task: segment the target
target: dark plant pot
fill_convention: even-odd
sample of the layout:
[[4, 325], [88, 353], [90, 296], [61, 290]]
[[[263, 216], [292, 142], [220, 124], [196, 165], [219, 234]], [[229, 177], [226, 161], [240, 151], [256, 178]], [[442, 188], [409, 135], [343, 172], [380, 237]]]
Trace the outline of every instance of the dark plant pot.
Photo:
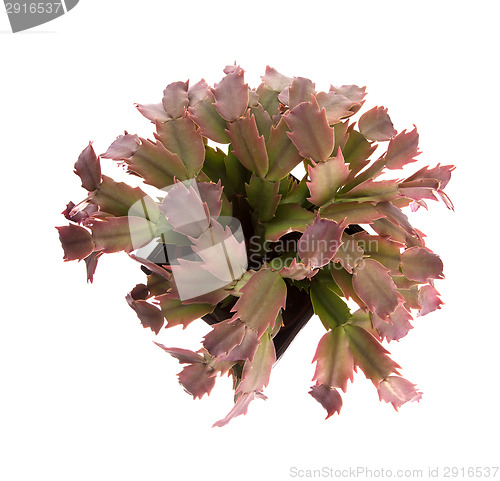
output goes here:
[[[277, 360], [281, 357], [298, 333], [310, 319], [314, 313], [310, 298], [308, 292], [289, 285], [287, 288], [287, 293], [286, 306], [282, 313], [283, 325], [274, 339]], [[213, 312], [202, 317], [202, 319], [210, 325], [212, 325], [232, 317], [231, 308], [235, 305], [236, 299], [233, 302], [223, 307], [217, 306]]]

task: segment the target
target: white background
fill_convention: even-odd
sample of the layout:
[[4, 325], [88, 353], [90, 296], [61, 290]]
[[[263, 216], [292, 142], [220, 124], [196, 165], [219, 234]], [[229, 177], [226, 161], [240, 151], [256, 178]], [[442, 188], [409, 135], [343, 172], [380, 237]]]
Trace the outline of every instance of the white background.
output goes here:
[[[290, 479], [291, 469], [362, 466], [385, 469], [498, 465], [499, 398], [498, 229], [499, 122], [498, 25], [496, 2], [331, 1], [327, 2], [183, 2], [143, 0], [137, 2], [82, 0], [78, 6], [62, 18], [24, 33], [10, 34], [6, 14], [0, 12], [0, 96], [1, 248], [0, 401], [0, 479], [7, 481], [220, 479]], [[446, 279], [436, 284], [446, 304], [443, 309], [416, 320], [409, 336], [388, 346], [403, 373], [425, 393], [421, 402], [404, 405], [398, 413], [378, 399], [375, 388], [359, 373], [348, 390], [341, 413], [324, 422], [325, 410], [307, 394], [315, 367], [310, 362], [323, 329], [316, 317], [302, 332], [273, 371], [265, 402], [256, 399], [247, 413], [222, 429], [210, 427], [233, 406], [229, 378], [220, 379], [210, 397], [194, 402], [177, 383], [178, 362], [153, 345], [154, 334], [142, 328], [123, 296], [144, 277], [137, 266], [122, 253], [102, 257], [93, 286], [86, 284], [83, 263], [64, 263], [55, 226], [67, 224], [61, 213], [68, 201], [80, 201], [85, 194], [71, 168], [90, 139], [100, 154], [123, 129], [152, 137], [152, 126], [135, 111], [133, 102], [160, 102], [163, 88], [172, 81], [204, 78], [210, 83], [221, 80], [223, 67], [236, 61], [247, 71], [246, 80], [255, 88], [268, 63], [286, 75], [311, 77], [319, 89], [350, 83], [368, 86], [367, 109], [379, 104], [387, 107], [397, 129], [419, 127], [423, 164], [455, 164], [457, 168], [447, 190], [456, 207], [455, 214], [436, 202], [409, 217], [416, 227], [428, 234], [428, 245], [444, 260]], [[199, 320], [184, 330], [177, 328], [162, 332], [158, 340], [168, 345], [195, 349], [208, 328]], [[119, 169], [110, 161], [102, 161], [105, 172], [121, 179]]]

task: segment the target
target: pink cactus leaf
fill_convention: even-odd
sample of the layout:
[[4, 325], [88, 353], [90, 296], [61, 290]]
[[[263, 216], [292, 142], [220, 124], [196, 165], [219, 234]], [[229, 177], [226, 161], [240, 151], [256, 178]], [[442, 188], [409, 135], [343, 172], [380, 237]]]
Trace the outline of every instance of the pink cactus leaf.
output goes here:
[[131, 156], [124, 160], [128, 166], [128, 171], [136, 174], [142, 177], [145, 182], [160, 189], [164, 188], [173, 184], [174, 179], [185, 180], [189, 177], [185, 166], [181, 161], [178, 155], [171, 152], [160, 142], [153, 142], [149, 140], [140, 138], [141, 144]]
[[214, 423], [212, 427], [222, 427], [226, 425], [234, 418], [240, 415], [245, 415], [248, 411], [248, 407], [251, 401], [253, 401], [257, 397], [262, 397], [253, 392], [248, 393], [243, 393], [239, 395], [236, 402], [231, 410], [226, 417]]
[[94, 275], [96, 270], [99, 257], [102, 255], [102, 252], [96, 252], [94, 251], [88, 256], [84, 259], [86, 266], [87, 278], [87, 282], [93, 283], [93, 281]]
[[160, 210], [165, 214], [174, 231], [194, 238], [198, 237], [207, 230], [210, 224], [210, 214], [207, 204], [202, 201], [200, 194], [192, 185], [188, 186], [181, 182], [176, 182], [168, 191], [162, 202], [159, 206]]
[[399, 225], [410, 235], [418, 237], [417, 233], [410, 223], [407, 216], [400, 209], [389, 202], [379, 202], [376, 207], [386, 217], [394, 223]]
[[215, 87], [213, 93], [216, 101], [213, 105], [222, 118], [230, 122], [234, 121], [241, 117], [245, 112], [247, 108], [249, 100], [249, 91], [248, 84], [244, 84], [244, 72], [241, 68], [237, 68], [225, 76]]
[[280, 105], [287, 107], [289, 106], [290, 99], [289, 101], [289, 86], [287, 86], [279, 93], [278, 98]]
[[100, 156], [103, 158], [116, 160], [129, 159], [138, 148], [140, 144], [140, 139], [137, 135], [133, 135], [126, 133], [123, 135], [118, 136], [116, 140], [110, 145], [105, 153]]
[[276, 353], [273, 340], [267, 332], [260, 338], [260, 343], [256, 351], [252, 361], [246, 361], [243, 368], [242, 379], [236, 390], [236, 393], [258, 392], [268, 385], [272, 368], [276, 360]]
[[312, 224], [316, 217], [314, 213], [304, 208], [297, 204], [282, 204], [277, 207], [274, 218], [265, 225], [265, 239], [274, 242], [284, 235], [291, 232], [305, 232], [308, 225]]
[[443, 264], [440, 258], [429, 249], [424, 247], [411, 247], [403, 252], [401, 256], [401, 269], [404, 275], [409, 279], [425, 283], [430, 279], [443, 279]]
[[406, 245], [383, 236], [370, 235], [365, 232], [360, 232], [353, 235], [354, 238], [367, 256], [379, 262], [385, 267], [389, 269], [391, 275], [397, 276], [400, 275], [400, 270], [401, 250]]
[[336, 266], [331, 269], [332, 278], [341, 290], [344, 296], [347, 300], [352, 299], [361, 309], [366, 309], [366, 305], [359, 297], [355, 291], [353, 285], [353, 276], [345, 269]]
[[332, 387], [339, 388], [346, 392], [348, 381], [352, 382], [353, 378], [354, 363], [347, 336], [343, 328], [339, 327], [329, 331], [322, 337], [318, 344], [316, 352], [312, 361], [317, 363], [313, 379], [317, 384], [321, 384]]
[[308, 171], [310, 180], [307, 184], [311, 195], [308, 199], [310, 202], [318, 206], [324, 205], [332, 201], [335, 197], [337, 191], [344, 183], [349, 175], [349, 169], [344, 160], [341, 149], [338, 149], [337, 155], [328, 159], [324, 162], [314, 163], [308, 166]]
[[333, 221], [317, 216], [314, 222], [308, 226], [298, 242], [297, 249], [298, 254], [303, 262], [308, 266], [313, 268], [322, 267], [329, 263], [341, 245], [341, 238], [346, 226], [343, 222], [339, 224]]
[[351, 116], [356, 112], [350, 108], [356, 107], [360, 107], [359, 103], [349, 99], [344, 96], [333, 91], [327, 92], [319, 92], [316, 96], [320, 108], [325, 108], [328, 122], [331, 125], [341, 122], [341, 119]]
[[391, 201], [395, 199], [399, 196], [399, 192], [397, 180], [389, 180], [375, 181], [372, 179], [368, 179], [344, 193], [338, 195], [338, 199], [347, 200], [357, 200], [358, 202], [365, 201], [373, 201], [378, 202]]
[[221, 196], [222, 198], [223, 188], [220, 179], [217, 183], [211, 182], [198, 182], [197, 187], [202, 201], [206, 203], [211, 216], [212, 217], [217, 218], [220, 214], [222, 206]]
[[131, 308], [135, 311], [144, 328], [149, 328], [156, 334], [158, 334], [164, 323], [164, 317], [161, 310], [144, 300], [134, 300], [130, 292], [126, 297], [127, 302]]
[[372, 143], [366, 139], [366, 137], [356, 130], [354, 130], [353, 125], [349, 125], [347, 132], [347, 137], [345, 144], [342, 148], [345, 159], [349, 166], [351, 172], [348, 180], [350, 181], [363, 169], [370, 163], [369, 158], [377, 148], [377, 143]]
[[194, 399], [199, 398], [201, 399], [205, 394], [209, 395], [215, 385], [216, 379], [214, 375], [214, 368], [205, 363], [188, 364], [178, 375], [179, 382], [184, 388], [187, 393], [193, 396]]
[[[420, 302], [418, 298], [419, 291], [417, 286], [414, 285], [407, 289], [397, 289], [403, 296], [405, 300], [404, 304], [405, 308], [410, 309], [415, 309], [420, 310], [421, 306]], [[394, 276], [393, 279], [397, 279]]]
[[170, 118], [175, 119], [180, 118], [183, 114], [184, 110], [189, 106], [188, 92], [189, 82], [174, 82], [168, 85], [164, 91], [163, 94], [162, 104], [165, 111]]
[[364, 113], [360, 118], [358, 123], [360, 132], [369, 139], [375, 141], [387, 141], [394, 137], [397, 133], [389, 116], [385, 107], [375, 107]]
[[94, 250], [95, 246], [91, 235], [87, 229], [73, 224], [67, 226], [55, 227], [58, 231], [60, 241], [64, 251], [64, 261], [81, 260], [88, 257]]
[[409, 180], [405, 180], [398, 185], [402, 188], [426, 188], [430, 189], [435, 190], [439, 189], [441, 184], [439, 180], [431, 178], [423, 178], [419, 179]]
[[350, 324], [343, 326], [348, 338], [355, 365], [361, 369], [367, 378], [371, 380], [377, 387], [381, 381], [385, 379], [392, 373], [398, 374], [400, 373], [396, 370], [402, 368], [388, 356], [389, 352], [385, 349], [375, 337], [362, 327]]
[[400, 209], [402, 209], [411, 205], [414, 201], [411, 199], [409, 199], [404, 197], [400, 197], [398, 198], [393, 200], [392, 203], [394, 206]]
[[259, 340], [268, 327], [273, 328], [280, 309], [284, 308], [286, 299], [287, 290], [286, 285], [278, 272], [264, 268], [254, 274], [241, 289], [241, 296], [232, 309], [243, 323], [257, 331]]
[[241, 67], [235, 63], [231, 65], [226, 65], [223, 71], [226, 74], [231, 74], [229, 73], [239, 72], [241, 69]]
[[172, 347], [167, 347], [159, 342], [153, 342], [160, 348], [175, 358], [181, 363], [193, 364], [198, 363], [204, 363], [205, 361], [204, 357], [200, 354], [190, 350]]
[[364, 256], [364, 252], [356, 240], [344, 232], [342, 235], [342, 243], [332, 259], [334, 262], [338, 262], [348, 273], [353, 274], [353, 268], [362, 260]]
[[267, 150], [269, 158], [269, 169], [265, 177], [271, 181], [276, 181], [280, 180], [291, 172], [303, 159], [295, 146], [287, 134], [288, 130], [288, 126], [284, 118], [281, 118], [277, 125], [271, 128], [270, 136], [267, 145]]
[[91, 143], [83, 150], [79, 156], [77, 161], [74, 166], [75, 172], [81, 179], [83, 188], [90, 192], [96, 190], [99, 186], [101, 182], [101, 168], [99, 159], [96, 155]]
[[248, 170], [253, 171], [260, 177], [264, 177], [268, 171], [269, 163], [264, 137], [260, 135], [257, 126], [255, 117], [249, 110], [246, 116], [238, 119], [228, 125], [227, 133], [233, 147], [233, 153]]
[[94, 214], [98, 211], [98, 207], [94, 204], [90, 204], [86, 201], [85, 201], [76, 206], [73, 202], [69, 202], [66, 207], [66, 208], [62, 213], [65, 217], [67, 219], [75, 223], [82, 224]]
[[189, 106], [193, 107], [203, 100], [211, 95], [210, 87], [207, 82], [203, 79], [196, 83], [189, 86], [188, 91]]
[[422, 398], [422, 393], [415, 389], [415, 385], [402, 377], [394, 376], [389, 376], [379, 384], [378, 389], [379, 399], [392, 404], [396, 412], [404, 404], [407, 402], [418, 401]]
[[375, 203], [367, 201], [365, 202], [345, 202], [333, 203], [320, 209], [320, 217], [340, 222], [345, 219], [348, 224], [367, 224], [386, 216], [384, 214], [379, 212], [375, 206]]
[[387, 321], [382, 319], [374, 313], [371, 313], [371, 317], [374, 328], [376, 328], [382, 337], [386, 339], [387, 341], [398, 340], [406, 336], [413, 327], [409, 321], [413, 319], [411, 315], [401, 303]]
[[423, 246], [424, 242], [423, 238], [426, 236], [417, 230], [419, 237], [417, 238], [409, 235], [404, 229], [385, 218], [375, 219], [371, 224], [372, 228], [381, 236], [389, 236], [392, 240], [411, 246]]
[[373, 259], [366, 258], [355, 268], [353, 276], [353, 286], [355, 291], [360, 298], [367, 306], [371, 312], [375, 312], [380, 318], [385, 319], [396, 310], [398, 304], [405, 299], [397, 292], [396, 287], [389, 273], [390, 271], [379, 262]]
[[417, 316], [423, 316], [440, 308], [444, 304], [440, 298], [439, 292], [431, 285], [425, 285], [420, 288], [418, 295], [418, 301], [421, 306], [421, 310]]
[[385, 164], [388, 169], [402, 169], [406, 164], [417, 161], [416, 157], [421, 153], [418, 149], [419, 135], [415, 126], [412, 131], [407, 133], [405, 130], [390, 140], [387, 152], [385, 158]]
[[157, 120], [161, 122], [169, 121], [170, 117], [165, 111], [162, 103], [158, 103], [156, 104], [137, 104], [135, 105], [137, 109], [142, 115], [153, 123], [156, 123]]
[[108, 217], [100, 219], [96, 218], [87, 223], [92, 232], [92, 236], [95, 246], [95, 250], [99, 250], [105, 253], [111, 253], [123, 251], [128, 253], [149, 243], [154, 237], [155, 228], [154, 224], [144, 218], [129, 216], [127, 217]]
[[213, 311], [215, 306], [207, 303], [203, 303], [185, 304], [172, 293], [170, 292], [156, 297], [157, 300], [164, 316], [167, 321], [167, 329], [178, 325], [182, 325], [184, 329], [192, 322]]
[[214, 106], [214, 98], [212, 92], [208, 92], [210, 93], [198, 103], [188, 108], [189, 115], [198, 127], [201, 135], [210, 139], [218, 143], [226, 144], [230, 142], [226, 132], [227, 124], [226, 120], [221, 117]]
[[412, 199], [421, 204], [424, 199], [438, 200], [435, 195], [436, 192], [450, 210], [454, 210], [453, 204], [443, 190], [448, 183], [451, 177], [451, 172], [456, 168], [451, 165], [442, 166], [438, 165], [432, 169], [425, 167], [414, 174], [399, 184], [401, 195]]
[[301, 77], [295, 77], [292, 81], [289, 87], [284, 89], [280, 94], [278, 98], [282, 104], [287, 105], [291, 109], [299, 104], [303, 102], [308, 102], [315, 93], [315, 84], [309, 79]]
[[330, 91], [332, 91], [339, 95], [341, 95], [356, 103], [361, 107], [364, 102], [364, 98], [366, 95], [366, 87], [360, 87], [356, 85], [342, 85], [341, 87], [337, 87], [333, 86], [330, 87]]
[[[228, 361], [232, 362], [243, 361], [247, 360], [252, 361], [259, 346], [260, 341], [258, 340], [258, 332], [244, 324], [244, 334], [242, 342], [229, 351], [227, 354], [221, 354], [218, 358], [219, 362], [224, 362]], [[243, 324], [240, 320], [236, 318], [232, 318], [230, 323]]]
[[433, 168], [429, 168], [427, 165], [406, 179], [404, 183], [422, 179], [437, 179], [440, 183], [439, 188], [444, 189], [447, 185], [451, 177], [451, 173], [456, 167], [452, 165], [446, 165], [442, 166], [438, 164]]
[[255, 89], [250, 89], [249, 92], [249, 96], [248, 107], [250, 108], [259, 106], [258, 105], [259, 101], [259, 97]]
[[310, 158], [317, 162], [325, 161], [331, 156], [334, 146], [334, 129], [328, 125], [325, 109], [320, 109], [315, 97], [312, 94], [310, 102], [303, 102], [292, 109], [284, 118], [291, 131], [288, 135], [303, 157]]
[[208, 351], [209, 353], [217, 358], [229, 353], [232, 349], [241, 344], [245, 334], [245, 325], [241, 322], [230, 322], [230, 320], [225, 320], [213, 325], [211, 331], [204, 336], [203, 345]]
[[282, 74], [272, 67], [266, 66], [265, 75], [261, 77], [264, 84], [272, 90], [276, 92], [280, 92], [284, 89], [291, 83], [293, 79]]
[[401, 196], [406, 197], [413, 200], [420, 203], [423, 199], [438, 200], [434, 194], [435, 190], [432, 188], [424, 187], [400, 187], [399, 192]]
[[336, 389], [320, 384], [311, 387], [309, 394], [324, 407], [327, 412], [327, 415], [325, 419], [327, 419], [336, 413], [340, 413], [342, 405], [342, 399], [339, 393]]
[[289, 266], [284, 266], [279, 272], [280, 276], [284, 278], [289, 278], [295, 280], [301, 280], [306, 278], [311, 279], [318, 271], [318, 269], [304, 264], [298, 261], [294, 258]]
[[411, 213], [412, 212], [416, 212], [420, 207], [424, 207], [427, 211], [428, 209], [428, 207], [425, 201], [423, 200], [417, 200], [419, 201], [412, 200], [410, 204]]
[[205, 153], [205, 147], [203, 140], [194, 123], [189, 116], [181, 117], [164, 123], [156, 122], [157, 133], [155, 136], [164, 146], [169, 151], [178, 156], [186, 168], [189, 178], [193, 178], [201, 169], [203, 165]]
[[160, 214], [158, 207], [155, 201], [139, 188], [134, 188], [123, 182], [116, 182], [103, 174], [101, 184], [97, 190], [93, 192], [89, 198], [89, 202], [99, 207], [100, 212], [116, 216], [138, 216], [150, 218], [154, 223], [158, 221]]
[[443, 201], [448, 209], [454, 211], [454, 206], [450, 198], [449, 197], [445, 192], [440, 189], [436, 191], [438, 192], [437, 193]]

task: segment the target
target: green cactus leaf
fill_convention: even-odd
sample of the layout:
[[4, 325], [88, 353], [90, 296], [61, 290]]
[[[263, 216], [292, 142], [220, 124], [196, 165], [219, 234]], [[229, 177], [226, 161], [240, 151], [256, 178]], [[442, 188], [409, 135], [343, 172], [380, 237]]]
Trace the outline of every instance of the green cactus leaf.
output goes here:
[[274, 216], [281, 197], [278, 193], [280, 185], [279, 182], [271, 182], [265, 179], [259, 177], [253, 174], [248, 185], [246, 184], [247, 201], [253, 209], [256, 217], [261, 222], [269, 222]]
[[201, 136], [191, 118], [187, 117], [170, 120], [164, 123], [156, 122], [157, 132], [155, 136], [169, 151], [177, 155], [185, 166], [189, 178], [192, 178], [201, 170], [205, 155], [205, 147]]
[[289, 126], [290, 130], [289, 136], [301, 155], [306, 158], [309, 158], [317, 162], [325, 161], [331, 156], [334, 146], [334, 129], [328, 125], [325, 109], [320, 109], [314, 96], [311, 96], [311, 101], [302, 103], [293, 108], [284, 118]]
[[310, 295], [315, 314], [317, 314], [326, 329], [333, 329], [346, 323], [352, 316], [348, 306], [334, 290], [338, 288], [331, 277], [322, 277], [315, 276], [311, 284]]
[[282, 236], [290, 232], [305, 232], [307, 226], [313, 223], [316, 216], [313, 212], [311, 212], [296, 204], [282, 204], [277, 207], [274, 218], [265, 225], [265, 239], [271, 241], [276, 241]]
[[269, 163], [264, 136], [260, 135], [256, 123], [255, 116], [249, 111], [246, 116], [238, 119], [228, 125], [228, 135], [231, 141], [233, 148], [233, 153], [248, 170], [254, 172], [260, 177], [265, 177], [268, 170]]
[[396, 370], [402, 368], [388, 356], [389, 353], [374, 336], [360, 326], [349, 324], [342, 327], [347, 335], [355, 364], [360, 367], [367, 378], [371, 380], [376, 387], [386, 378], [391, 374], [399, 374], [400, 373]]
[[285, 120], [281, 119], [277, 125], [271, 129], [271, 133], [267, 144], [267, 148], [269, 159], [269, 170], [266, 176], [267, 180], [280, 180], [291, 172], [303, 159], [288, 135], [289, 131], [288, 126]]

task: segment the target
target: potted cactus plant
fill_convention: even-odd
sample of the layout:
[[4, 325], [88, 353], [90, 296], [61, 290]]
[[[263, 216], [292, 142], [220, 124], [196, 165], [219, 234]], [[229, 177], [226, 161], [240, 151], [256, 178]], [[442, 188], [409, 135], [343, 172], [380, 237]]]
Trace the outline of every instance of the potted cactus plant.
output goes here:
[[[212, 88], [203, 79], [197, 83], [173, 82], [166, 87], [161, 104], [137, 105], [138, 111], [155, 125], [154, 141], [130, 134], [120, 135], [100, 157], [89, 143], [78, 158], [74, 169], [87, 193], [82, 203], [69, 203], [63, 213], [70, 223], [57, 228], [66, 261], [85, 260], [88, 281], [92, 281], [100, 255], [123, 251], [140, 264], [147, 278], [131, 290], [126, 299], [144, 327], [158, 333], [163, 327], [186, 326], [201, 318], [211, 326], [198, 351], [157, 345], [184, 365], [177, 378], [186, 391], [196, 398], [211, 393], [218, 375], [232, 375], [235, 394], [234, 408], [215, 426], [221, 426], [246, 411], [251, 400], [263, 397], [273, 366], [303, 326], [316, 313], [326, 331], [312, 356], [316, 365], [310, 394], [327, 410], [327, 417], [341, 410], [340, 388], [344, 392], [358, 367], [377, 388], [380, 399], [392, 404], [396, 410], [406, 402], [420, 399], [421, 393], [399, 373], [400, 366], [392, 360], [381, 342], [401, 339], [410, 331], [412, 318], [437, 310], [443, 305], [433, 280], [443, 278], [443, 262], [424, 244], [424, 234], [412, 226], [404, 210], [427, 209], [426, 200], [442, 200], [450, 210], [454, 208], [444, 190], [454, 167], [449, 165], [422, 168], [404, 177], [400, 173], [419, 156], [417, 130], [397, 132], [384, 107], [374, 107], [352, 120], [364, 104], [365, 88], [350, 85], [317, 92], [313, 82], [303, 77], [288, 78], [268, 66], [259, 87], [252, 89], [244, 82], [244, 71], [237, 65], [225, 67], [223, 79]], [[133, 176], [139, 176], [156, 196], [101, 174], [100, 158], [116, 160]]]

